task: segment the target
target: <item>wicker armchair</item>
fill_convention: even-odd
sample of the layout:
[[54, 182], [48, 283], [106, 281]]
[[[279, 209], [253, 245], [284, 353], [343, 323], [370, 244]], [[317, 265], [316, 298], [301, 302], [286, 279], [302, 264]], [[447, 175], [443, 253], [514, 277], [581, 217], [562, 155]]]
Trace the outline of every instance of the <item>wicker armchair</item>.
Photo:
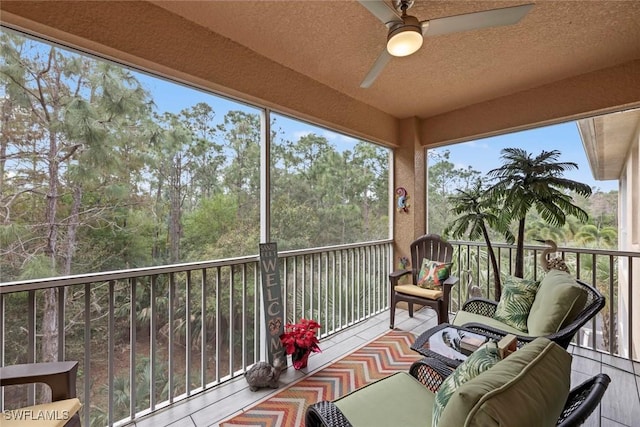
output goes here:
[[581, 426], [587, 419], [600, 402], [610, 382], [610, 377], [605, 374], [598, 374], [571, 390], [568, 398], [562, 413], [558, 420], [557, 426], [566, 427]]
[[[458, 278], [451, 276], [442, 283], [442, 290], [429, 290], [420, 288], [416, 286], [422, 263], [424, 258], [440, 262], [450, 263], [453, 255], [453, 246], [436, 234], [427, 234], [413, 241], [410, 246], [411, 258], [411, 269], [394, 271], [389, 275], [390, 285], [390, 329], [394, 328], [396, 304], [401, 301], [407, 302], [408, 306], [409, 316], [413, 318], [413, 304], [432, 307], [437, 313], [439, 324], [448, 322], [450, 291], [452, 286], [458, 282]], [[400, 285], [399, 281], [403, 276], [411, 274], [411, 285]]]
[[[49, 411], [65, 427], [81, 427], [78, 411], [80, 403], [76, 396], [76, 379], [78, 362], [74, 361], [66, 362], [37, 363], [14, 365], [0, 368], [0, 386], [5, 386], [36, 383], [45, 383], [50, 387], [52, 403], [24, 408], [15, 411], [32, 410]], [[14, 426], [23, 426], [32, 425], [26, 421], [19, 420], [11, 416], [12, 411], [7, 411], [0, 415], [0, 425], [9, 427]], [[37, 426], [39, 421], [33, 421], [33, 425]]]
[[[579, 280], [575, 280], [579, 285], [583, 287], [587, 294], [587, 298], [582, 309], [576, 318], [570, 323], [566, 325], [556, 332], [545, 336], [566, 349], [569, 345], [573, 337], [579, 330], [584, 325], [598, 313], [605, 306], [605, 298], [597, 289]], [[482, 298], [473, 298], [464, 303], [462, 310], [471, 313], [493, 318], [497, 307], [498, 302]], [[506, 335], [507, 332], [495, 328], [491, 326], [480, 323], [467, 323], [463, 325], [482, 334], [495, 335]], [[536, 336], [517, 335], [518, 340], [520, 345], [535, 340]]]
[[[571, 390], [556, 425], [562, 427], [576, 427], [582, 425], [598, 405], [610, 382], [610, 378], [605, 374], [598, 374]], [[329, 401], [323, 401], [309, 406], [306, 413], [305, 426], [310, 427], [330, 426], [343, 427], [353, 426], [336, 405]], [[414, 363], [410, 369], [410, 374], [430, 390], [435, 393], [446, 377], [453, 371], [439, 360], [431, 358], [425, 358]]]

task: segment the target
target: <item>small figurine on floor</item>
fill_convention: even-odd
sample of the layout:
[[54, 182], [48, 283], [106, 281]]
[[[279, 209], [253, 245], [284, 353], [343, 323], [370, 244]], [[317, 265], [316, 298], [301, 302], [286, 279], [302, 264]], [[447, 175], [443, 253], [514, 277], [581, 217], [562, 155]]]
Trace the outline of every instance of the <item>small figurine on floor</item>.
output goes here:
[[279, 379], [281, 372], [285, 367], [282, 359], [278, 358], [274, 360], [273, 366], [267, 362], [263, 361], [258, 362], [251, 367], [245, 374], [245, 378], [250, 387], [250, 391], [256, 391], [260, 388], [268, 387], [274, 389], [279, 387]]

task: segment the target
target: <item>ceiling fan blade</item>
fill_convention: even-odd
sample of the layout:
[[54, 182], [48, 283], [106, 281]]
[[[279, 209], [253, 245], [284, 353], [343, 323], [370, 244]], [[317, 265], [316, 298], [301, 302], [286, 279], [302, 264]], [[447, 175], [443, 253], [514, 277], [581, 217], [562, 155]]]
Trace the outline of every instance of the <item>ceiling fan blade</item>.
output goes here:
[[491, 27], [511, 25], [520, 21], [529, 11], [535, 5], [531, 4], [527, 4], [519, 6], [509, 7], [459, 15], [429, 20], [422, 23], [423, 27], [423, 35], [428, 36], [436, 36], [440, 35], [473, 30]]
[[375, 80], [392, 57], [385, 48], [377, 59], [364, 79], [360, 85], [361, 88], [366, 88], [370, 87]]
[[395, 22], [402, 21], [401, 17], [397, 14], [395, 10], [390, 7], [387, 3], [382, 0], [359, 0], [359, 3], [364, 7], [384, 24], [387, 25], [390, 23]]

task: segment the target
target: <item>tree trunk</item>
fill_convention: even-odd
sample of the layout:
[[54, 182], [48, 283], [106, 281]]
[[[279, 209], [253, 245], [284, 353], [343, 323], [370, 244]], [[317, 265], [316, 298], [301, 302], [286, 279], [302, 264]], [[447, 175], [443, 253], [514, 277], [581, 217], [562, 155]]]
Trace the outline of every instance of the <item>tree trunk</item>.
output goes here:
[[519, 278], [523, 278], [524, 272], [524, 245], [525, 223], [525, 219], [523, 218], [519, 220], [518, 229], [517, 245], [516, 252], [515, 269], [514, 276]]
[[489, 255], [492, 267], [494, 274], [494, 286], [495, 298], [498, 302], [501, 298], [501, 282], [500, 278], [498, 265], [493, 248], [491, 244], [488, 232], [484, 223], [484, 221], [481, 225], [482, 231], [487, 247], [487, 251]]
[[161, 216], [162, 208], [162, 194], [164, 181], [160, 175], [158, 181], [158, 185], [156, 190], [155, 199], [154, 217], [155, 221], [155, 228], [154, 239], [152, 247], [152, 259], [157, 262], [161, 258], [162, 254], [160, 248], [160, 236], [162, 224]]
[[[47, 238], [45, 252], [51, 263], [51, 272], [57, 271], [57, 244], [58, 226], [57, 222], [58, 178], [59, 171], [57, 138], [55, 133], [50, 131], [49, 136], [48, 169], [48, 186], [46, 214]], [[57, 322], [58, 314], [55, 288], [50, 288], [43, 291], [44, 304], [43, 309], [42, 331], [41, 350], [42, 350], [41, 359], [44, 362], [50, 362], [57, 361], [58, 349], [57, 332]], [[40, 394], [42, 401], [48, 402], [51, 398], [51, 390], [47, 387], [41, 387]]]
[[67, 240], [64, 269], [63, 274], [66, 275], [70, 275], [72, 270], [71, 266], [77, 243], [77, 229], [79, 225], [79, 213], [82, 196], [82, 190], [79, 186], [75, 186], [73, 190], [73, 202], [71, 210], [71, 213], [67, 229]]
[[[1, 201], [4, 191], [4, 186], [5, 168], [7, 152], [7, 148], [9, 143], [9, 132], [7, 128], [10, 120], [12, 119], [12, 115], [13, 103], [10, 97], [6, 97], [2, 102], [2, 113], [0, 131], [0, 199]], [[8, 224], [10, 218], [7, 212], [2, 221], [3, 223]]]
[[180, 258], [181, 221], [182, 193], [181, 181], [182, 169], [181, 159], [179, 157], [174, 163], [173, 169], [171, 174], [170, 195], [169, 242], [170, 260], [171, 263], [179, 262]]

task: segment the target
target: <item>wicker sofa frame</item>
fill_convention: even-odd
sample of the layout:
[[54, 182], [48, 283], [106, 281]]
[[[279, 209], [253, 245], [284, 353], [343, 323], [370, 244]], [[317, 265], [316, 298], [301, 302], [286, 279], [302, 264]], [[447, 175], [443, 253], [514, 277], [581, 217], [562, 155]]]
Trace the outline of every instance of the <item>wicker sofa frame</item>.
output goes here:
[[[563, 410], [558, 419], [556, 426], [561, 427], [576, 427], [582, 425], [598, 405], [610, 382], [610, 377], [605, 374], [598, 374], [571, 390], [569, 394]], [[352, 427], [352, 425], [336, 405], [329, 401], [323, 401], [309, 406], [306, 413], [305, 426], [310, 427]], [[432, 358], [424, 358], [412, 364], [409, 373], [431, 391], [435, 393], [444, 380], [453, 370], [439, 360]]]
[[[596, 288], [580, 280], [575, 281], [584, 289], [587, 294], [587, 299], [582, 309], [579, 314], [573, 321], [554, 333], [544, 336], [566, 349], [569, 345], [575, 334], [605, 306], [605, 298]], [[483, 298], [472, 298], [464, 303], [462, 310], [471, 313], [493, 318], [495, 314], [498, 302]], [[481, 334], [492, 335], [505, 335], [508, 333], [502, 330], [480, 323], [473, 322], [462, 325]], [[517, 335], [519, 344], [521, 345], [534, 340], [537, 336], [531, 336]]]

